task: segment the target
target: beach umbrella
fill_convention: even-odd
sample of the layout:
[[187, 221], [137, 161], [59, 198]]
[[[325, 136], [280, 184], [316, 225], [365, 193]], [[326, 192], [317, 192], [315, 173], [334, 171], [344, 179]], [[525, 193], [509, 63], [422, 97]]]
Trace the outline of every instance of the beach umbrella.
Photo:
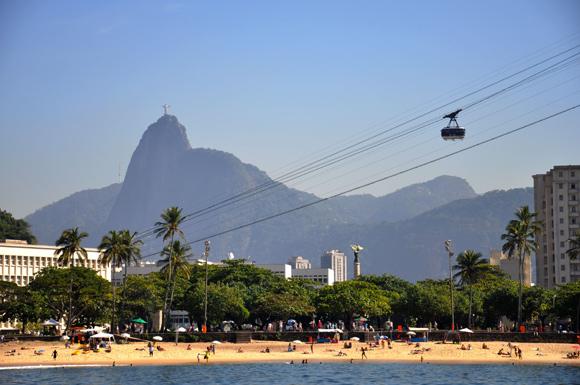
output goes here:
[[131, 337], [129, 333], [124, 333], [120, 335], [122, 336], [120, 337], [125, 338], [129, 338]]
[[46, 320], [42, 325], [43, 326], [57, 326], [61, 324], [57, 321], [53, 319], [48, 319], [50, 320]]
[[416, 334], [416, 333], [412, 331], [410, 331], [406, 333], [408, 334], [406, 335], [415, 336]]
[[66, 335], [62, 335], [64, 336], [61, 336], [61, 340], [66, 341], [70, 339], [70, 337]]
[[469, 333], [473, 333], [473, 331], [471, 329], [467, 328], [462, 328], [464, 329], [460, 329], [459, 332]]
[[176, 331], [175, 340], [176, 346], [178, 343], [178, 334], [181, 332], [186, 332], [187, 330], [183, 327], [179, 327]]
[[221, 342], [217, 340], [215, 340], [211, 342], [213, 343], [211, 344], [221, 344]]
[[161, 341], [164, 339], [160, 336], [154, 336], [152, 339], [156, 341]]
[[303, 344], [303, 342], [299, 340], [298, 340], [291, 341], [295, 344]]
[[142, 324], [146, 324], [147, 322], [141, 318], [136, 318], [131, 320], [132, 323]]
[[360, 338], [358, 337], [351, 337], [350, 340], [353, 341], [360, 341]]

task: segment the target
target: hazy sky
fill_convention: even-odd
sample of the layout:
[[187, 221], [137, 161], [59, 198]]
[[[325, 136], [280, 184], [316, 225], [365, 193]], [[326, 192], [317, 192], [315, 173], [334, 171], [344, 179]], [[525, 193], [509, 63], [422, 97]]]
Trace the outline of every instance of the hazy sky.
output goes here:
[[[433, 99], [444, 102], [580, 42], [580, 1], [515, 1], [292, 1], [284, 2], [222, 1], [40, 1], [0, 0], [0, 206], [20, 217], [79, 190], [102, 187], [118, 181], [119, 166], [123, 174], [143, 131], [162, 114], [161, 104], [170, 103], [172, 111], [187, 128], [192, 147], [208, 147], [227, 151], [275, 176], [282, 166], [321, 154], [387, 126], [396, 115], [400, 120], [425, 110]], [[499, 188], [531, 186], [531, 174], [545, 172], [555, 164], [580, 164], [580, 112], [576, 111], [498, 142], [364, 190], [380, 195], [445, 173], [465, 177], [479, 193]], [[470, 140], [479, 140], [580, 102], [580, 67], [577, 60], [566, 69], [462, 117]], [[474, 142], [444, 143], [436, 137], [443, 123], [392, 146], [293, 186], [322, 195], [405, 167], [415, 162]]]

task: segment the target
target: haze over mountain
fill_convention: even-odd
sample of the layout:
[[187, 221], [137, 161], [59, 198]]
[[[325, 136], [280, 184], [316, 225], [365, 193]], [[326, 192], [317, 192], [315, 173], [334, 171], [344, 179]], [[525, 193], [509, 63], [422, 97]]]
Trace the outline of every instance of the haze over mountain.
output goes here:
[[[366, 246], [363, 266], [366, 272], [394, 272], [403, 277], [413, 279], [439, 275], [441, 271], [441, 239], [458, 239], [458, 247], [472, 247], [485, 252], [499, 244], [499, 235], [516, 207], [530, 203], [532, 194], [529, 189], [489, 193], [479, 197], [464, 179], [450, 176], [441, 176], [430, 181], [409, 186], [382, 197], [363, 195], [341, 197], [283, 216], [212, 239], [212, 256], [219, 259], [231, 251], [241, 257], [249, 256], [258, 263], [283, 263], [292, 255], [303, 255], [317, 265], [321, 254], [327, 249], [338, 248], [346, 251], [350, 242], [356, 241]], [[147, 128], [133, 154], [123, 183], [77, 193], [39, 210], [26, 218], [40, 243], [53, 243], [64, 228], [78, 226], [91, 234], [86, 246], [97, 246], [101, 236], [111, 229], [130, 228], [133, 232], [148, 229], [159, 219], [160, 214], [166, 207], [175, 206], [183, 208], [184, 213], [193, 213], [231, 196], [271, 182], [270, 178], [255, 166], [244, 163], [231, 154], [215, 150], [191, 147], [184, 128], [173, 115], [165, 115]], [[317, 196], [282, 185], [278, 185], [249, 199], [188, 221], [183, 228], [188, 241], [197, 240], [252, 221], [317, 200]], [[150, 237], [145, 239], [144, 254], [160, 249], [160, 241]], [[192, 247], [195, 255], [200, 256], [202, 246], [196, 243]]]

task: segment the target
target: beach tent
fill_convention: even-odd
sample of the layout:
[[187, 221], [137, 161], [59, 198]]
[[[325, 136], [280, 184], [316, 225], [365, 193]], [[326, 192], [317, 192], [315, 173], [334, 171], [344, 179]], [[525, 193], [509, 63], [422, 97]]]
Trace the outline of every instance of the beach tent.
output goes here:
[[115, 342], [114, 336], [111, 334], [101, 332], [90, 336], [89, 338], [92, 339], [99, 339], [106, 340], [109, 342]]

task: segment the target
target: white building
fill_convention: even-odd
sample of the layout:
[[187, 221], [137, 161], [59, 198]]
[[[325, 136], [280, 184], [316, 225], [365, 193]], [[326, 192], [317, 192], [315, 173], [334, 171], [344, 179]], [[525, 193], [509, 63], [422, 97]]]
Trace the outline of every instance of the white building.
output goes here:
[[312, 268], [311, 263], [309, 260], [301, 256], [296, 256], [289, 258], [289, 263], [292, 267], [292, 269], [310, 269]]
[[[507, 254], [505, 254], [501, 251], [497, 250], [491, 250], [490, 255], [489, 263], [494, 266], [498, 266], [500, 270], [508, 274], [512, 280], [519, 280], [519, 254], [509, 258]], [[524, 259], [523, 274], [523, 284], [528, 287], [531, 286], [531, 259], [529, 255], [526, 255]]]
[[[156, 262], [141, 262], [136, 265], [129, 265], [127, 268], [127, 276], [135, 275], [140, 276], [145, 276], [151, 273], [158, 272], [161, 270], [162, 266]], [[125, 271], [124, 266], [119, 269], [113, 269], [112, 278], [112, 282], [115, 286], [119, 286], [122, 284]]]
[[288, 264], [257, 264], [256, 267], [262, 268], [270, 271], [275, 275], [282, 277], [286, 279], [290, 279], [292, 276], [292, 267]]
[[332, 269], [334, 272], [334, 282], [343, 282], [347, 280], [347, 264], [346, 255], [338, 250], [330, 250], [321, 256], [321, 268]]
[[[58, 267], [58, 256], [54, 254], [58, 247], [45, 245], [31, 245], [26, 243], [26, 241], [7, 240], [3, 243], [0, 243], [0, 280], [14, 282], [20, 286], [28, 285], [36, 273], [46, 267], [53, 266]], [[111, 281], [111, 270], [110, 266], [103, 266], [98, 263], [99, 251], [93, 248], [85, 248], [87, 252], [88, 261], [83, 265], [96, 271], [101, 277]], [[81, 262], [75, 262], [75, 265], [82, 266]]]
[[315, 268], [313, 269], [292, 269], [292, 278], [299, 278], [311, 280], [322, 285], [333, 285], [335, 281], [335, 273], [332, 269], [324, 268]]
[[536, 262], [537, 284], [547, 288], [552, 288], [557, 285], [580, 280], [580, 258], [572, 262], [566, 253], [570, 246], [569, 239], [580, 233], [580, 165], [571, 165], [569, 166], [556, 166], [545, 174], [534, 175], [534, 210], [538, 215], [537, 219], [542, 222], [542, 230], [537, 236], [538, 246], [536, 252]]

